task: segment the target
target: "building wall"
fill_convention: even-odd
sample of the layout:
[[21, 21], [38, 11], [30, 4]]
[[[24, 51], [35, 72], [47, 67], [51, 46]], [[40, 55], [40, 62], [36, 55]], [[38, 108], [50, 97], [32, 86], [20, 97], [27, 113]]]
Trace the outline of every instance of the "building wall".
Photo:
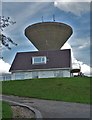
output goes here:
[[43, 71], [39, 71], [25, 72], [17, 72], [12, 74], [12, 80], [22, 79], [26, 79], [39, 78], [46, 78], [59, 77], [70, 77], [70, 70], [45, 70]]
[[54, 77], [54, 72], [52, 71], [40, 71], [39, 74], [39, 78], [49, 78]]
[[64, 70], [63, 73], [63, 77], [70, 77], [71, 76], [70, 71], [71, 70]]
[[10, 74], [5, 74], [1, 76], [0, 77], [1, 82], [3, 80], [21, 80], [26, 79], [39, 78], [47, 78], [60, 77], [70, 77], [70, 70], [43, 70], [45, 71], [40, 71], [26, 72], [17, 72]]
[[12, 73], [12, 80], [27, 79], [33, 78], [32, 77], [32, 72], [14, 72], [16, 73]]
[[55, 70], [51, 71], [40, 71], [39, 74], [39, 78], [44, 78], [57, 77], [70, 77], [70, 70]]

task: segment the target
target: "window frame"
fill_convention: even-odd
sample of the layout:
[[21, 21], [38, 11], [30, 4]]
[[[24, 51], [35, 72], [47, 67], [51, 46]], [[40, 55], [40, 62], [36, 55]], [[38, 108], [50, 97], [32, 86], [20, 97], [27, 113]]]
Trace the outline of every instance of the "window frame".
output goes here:
[[[33, 65], [42, 64], [46, 64], [47, 63], [47, 59], [46, 56], [33, 56], [32, 59], [32, 63]], [[36, 62], [35, 59], [39, 59], [40, 57], [41, 61], [40, 62]], [[44, 60], [41, 59], [45, 58], [44, 59]]]

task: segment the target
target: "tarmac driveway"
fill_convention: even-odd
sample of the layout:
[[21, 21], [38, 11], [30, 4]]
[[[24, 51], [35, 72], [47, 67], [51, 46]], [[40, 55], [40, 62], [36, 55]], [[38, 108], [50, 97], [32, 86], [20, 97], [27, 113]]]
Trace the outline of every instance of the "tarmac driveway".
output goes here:
[[41, 112], [43, 118], [90, 118], [90, 105], [86, 104], [75, 103], [67, 102], [58, 101], [48, 100], [36, 99], [32, 98], [28, 98], [13, 96], [9, 96], [3, 95], [3, 97], [1, 98], [11, 100], [17, 102], [24, 103], [29, 106], [33, 107], [37, 109]]

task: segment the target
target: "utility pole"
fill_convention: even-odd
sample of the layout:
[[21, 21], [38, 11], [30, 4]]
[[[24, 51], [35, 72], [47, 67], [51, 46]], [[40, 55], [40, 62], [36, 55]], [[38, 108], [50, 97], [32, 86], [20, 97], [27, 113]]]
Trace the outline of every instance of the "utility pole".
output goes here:
[[55, 23], [55, 15], [53, 13], [53, 20]]
[[43, 19], [43, 15], [42, 18], [42, 22], [44, 22]]

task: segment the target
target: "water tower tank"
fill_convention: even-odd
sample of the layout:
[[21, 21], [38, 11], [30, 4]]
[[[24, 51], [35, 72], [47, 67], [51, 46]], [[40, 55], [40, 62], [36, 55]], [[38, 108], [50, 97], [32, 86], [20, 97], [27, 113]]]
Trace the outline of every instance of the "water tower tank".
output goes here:
[[25, 29], [25, 35], [33, 44], [38, 50], [60, 50], [60, 49], [69, 38], [72, 34], [73, 33], [72, 28], [68, 25], [63, 23], [57, 22], [43, 22], [39, 23], [33, 24], [29, 26]]

